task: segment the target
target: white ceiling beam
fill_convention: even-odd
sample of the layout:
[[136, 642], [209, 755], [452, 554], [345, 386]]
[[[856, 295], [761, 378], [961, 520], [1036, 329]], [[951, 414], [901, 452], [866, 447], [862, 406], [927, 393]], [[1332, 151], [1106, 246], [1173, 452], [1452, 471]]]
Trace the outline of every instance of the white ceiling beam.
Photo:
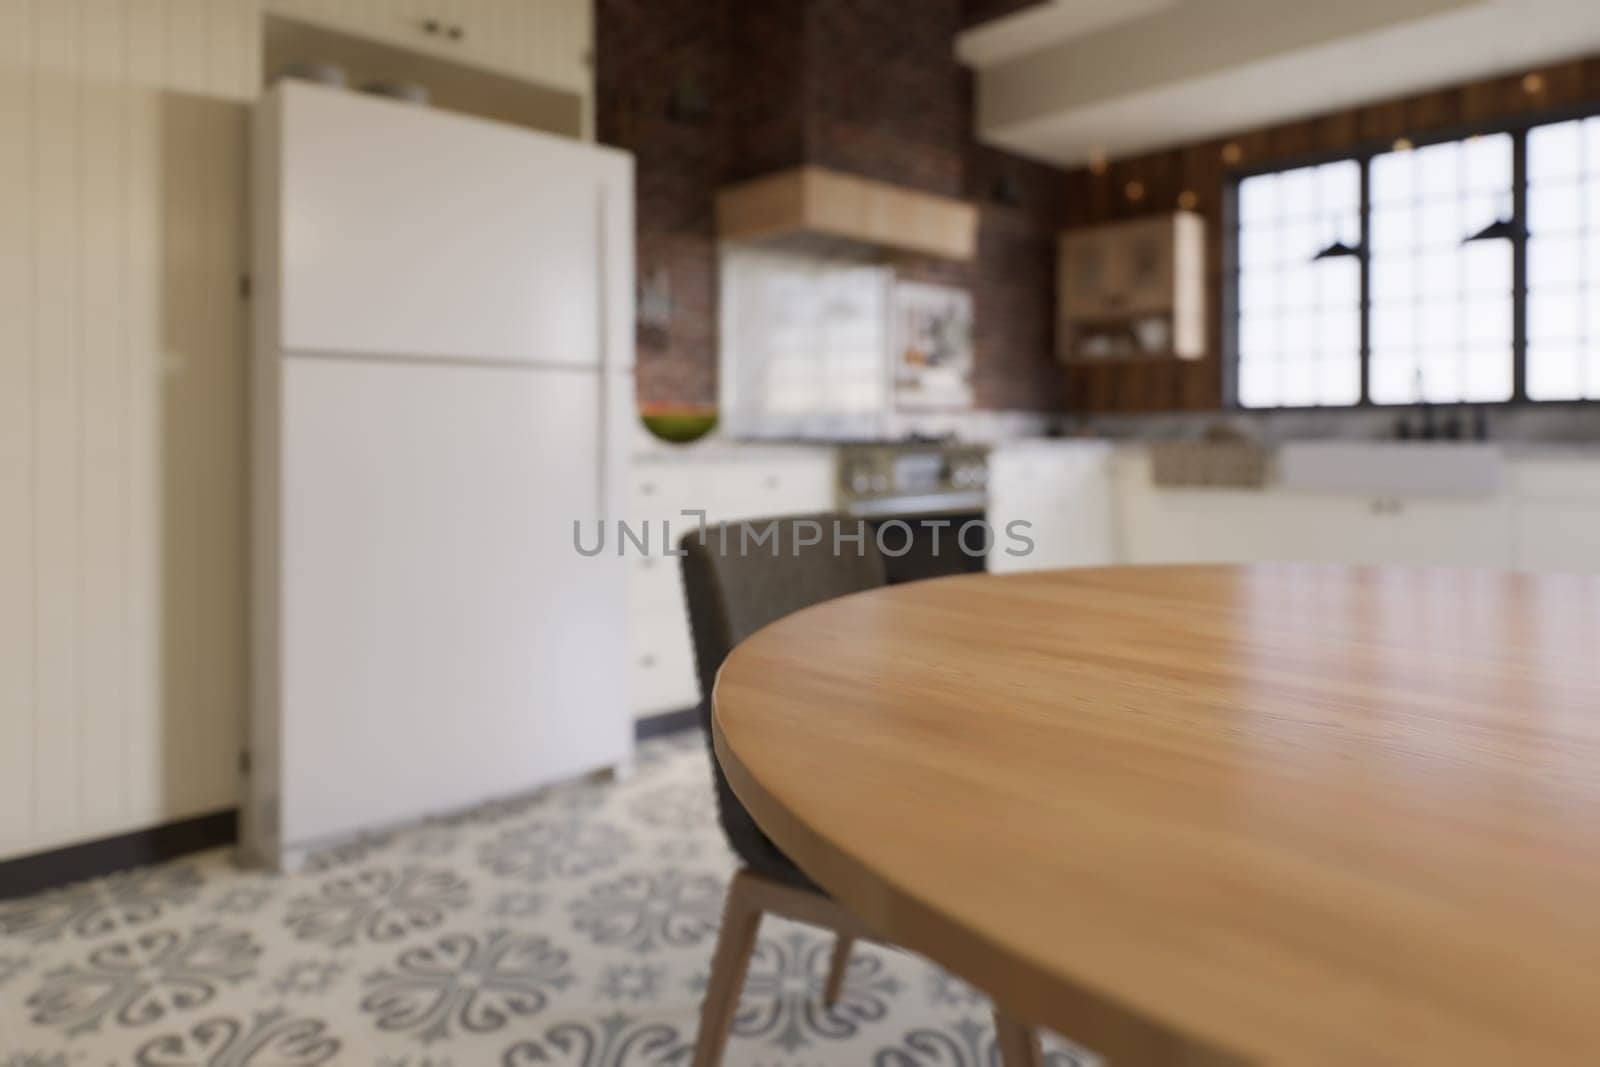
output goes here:
[[988, 143], [1059, 164], [1079, 165], [1099, 154], [1121, 157], [1573, 57], [1600, 49], [1600, 26], [1595, 0], [1344, 0], [1340, 4], [1294, 0], [1182, 0], [1177, 7], [1039, 49], [978, 72], [978, 135]]
[[978, 69], [993, 67], [1046, 47], [1174, 7], [1181, 0], [1043, 0], [1037, 3], [957, 34], [955, 49], [958, 61]]

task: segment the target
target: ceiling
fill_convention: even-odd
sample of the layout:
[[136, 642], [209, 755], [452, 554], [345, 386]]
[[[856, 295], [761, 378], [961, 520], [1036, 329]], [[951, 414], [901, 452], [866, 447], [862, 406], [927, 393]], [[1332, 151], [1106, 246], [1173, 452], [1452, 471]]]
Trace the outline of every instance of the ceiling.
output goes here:
[[1126, 156], [1600, 51], [1600, 0], [1047, 0], [960, 34], [956, 54], [977, 71], [978, 134], [985, 143], [1062, 165], [1080, 165], [1098, 156]]

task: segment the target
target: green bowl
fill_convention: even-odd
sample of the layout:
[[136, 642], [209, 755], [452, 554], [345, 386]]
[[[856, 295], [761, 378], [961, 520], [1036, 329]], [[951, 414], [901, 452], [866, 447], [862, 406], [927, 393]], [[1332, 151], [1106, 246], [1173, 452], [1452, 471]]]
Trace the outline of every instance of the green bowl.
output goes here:
[[656, 437], [669, 443], [684, 444], [698, 440], [712, 431], [717, 425], [718, 417], [716, 411], [692, 410], [672, 410], [668, 411], [642, 412], [640, 418], [646, 429]]

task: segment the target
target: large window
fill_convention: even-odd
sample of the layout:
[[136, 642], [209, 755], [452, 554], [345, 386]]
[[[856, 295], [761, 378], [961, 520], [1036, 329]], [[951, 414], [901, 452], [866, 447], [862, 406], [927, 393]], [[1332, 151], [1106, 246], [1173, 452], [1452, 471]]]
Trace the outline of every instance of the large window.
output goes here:
[[1600, 399], [1600, 116], [1491, 133], [1414, 147], [1402, 143], [1387, 151], [1241, 178], [1237, 186], [1236, 393], [1239, 404], [1252, 408]]
[[1534, 400], [1600, 399], [1600, 117], [1536, 127], [1527, 134], [1528, 297], [1527, 314], [1527, 395]]

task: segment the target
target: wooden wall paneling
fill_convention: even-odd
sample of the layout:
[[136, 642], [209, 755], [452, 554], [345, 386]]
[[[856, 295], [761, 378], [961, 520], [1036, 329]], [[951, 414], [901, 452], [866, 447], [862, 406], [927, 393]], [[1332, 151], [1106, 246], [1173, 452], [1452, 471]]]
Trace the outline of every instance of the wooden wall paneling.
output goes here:
[[1462, 93], [1458, 90], [1445, 90], [1418, 95], [1405, 102], [1404, 112], [1406, 129], [1412, 132], [1458, 126], [1461, 122], [1461, 107]]
[[1178, 366], [1163, 363], [1149, 365], [1143, 369], [1143, 380], [1140, 387], [1143, 397], [1141, 410], [1170, 411], [1180, 410], [1182, 371]]
[[1508, 76], [1473, 83], [1462, 88], [1462, 121], [1475, 123], [1485, 121], [1497, 116], [1506, 114], [1509, 107], [1517, 106], [1517, 97], [1521, 94], [1520, 79]]
[[1363, 142], [1381, 143], [1390, 142], [1411, 132], [1407, 126], [1405, 105], [1403, 101], [1373, 105], [1360, 109], [1360, 135]]
[[[1211, 224], [1220, 205], [1221, 169], [1219, 145], [1209, 142], [1182, 150], [1180, 194], [1186, 191], [1194, 194], [1196, 201], [1192, 209], [1201, 213]], [[1208, 249], [1212, 246], [1208, 232]], [[1183, 206], [1175, 201], [1174, 208]]]
[[1582, 73], [1583, 87], [1582, 94], [1584, 99], [1595, 99], [1600, 98], [1600, 56], [1588, 58], [1582, 62]]
[[1345, 111], [1318, 118], [1315, 122], [1314, 150], [1320, 153], [1337, 151], [1354, 143], [1359, 140], [1360, 132], [1359, 113], [1352, 111]]
[[1543, 97], [1543, 102], [1549, 107], [1570, 107], [1585, 100], [1584, 62], [1579, 60], [1554, 65], [1541, 71], [1544, 81], [1543, 93], [1529, 94], [1536, 103]]
[[1182, 367], [1183, 379], [1181, 385], [1181, 406], [1186, 410], [1206, 410], [1219, 407], [1221, 402], [1221, 360], [1214, 355], [1206, 360]]
[[1134, 412], [1144, 410], [1144, 406], [1147, 401], [1147, 395], [1145, 383], [1149, 365], [1135, 363], [1115, 370], [1111, 375], [1116, 381], [1116, 394], [1115, 409], [1120, 412]]
[[24, 251], [32, 245], [33, 138], [32, 103], [35, 94], [33, 9], [29, 3], [0, 4], [0, 140], [8, 149], [0, 154], [0, 307], [0, 516], [0, 595], [0, 671], [0, 852], [30, 835], [33, 809], [33, 713], [35, 705], [35, 609], [34, 438], [34, 315], [32, 263]]
[[1309, 155], [1313, 151], [1315, 143], [1315, 124], [1311, 121], [1299, 121], [1285, 124], [1274, 128], [1268, 133], [1268, 152], [1272, 157], [1287, 158], [1295, 158]]
[[76, 131], [82, 93], [80, 34], [83, 0], [44, 0], [34, 5], [35, 80], [33, 162], [34, 223], [30, 254], [34, 264], [35, 456], [36, 652], [36, 702], [34, 714], [34, 831], [47, 835], [65, 834], [82, 823], [78, 748], [83, 716], [80, 552], [83, 540], [81, 465], [83, 432], [80, 403], [82, 381], [81, 232], [77, 198], [82, 176]]
[[1089, 173], [1086, 190], [1087, 196], [1087, 209], [1083, 221], [1113, 219], [1118, 217], [1113, 191], [1116, 181], [1116, 175], [1110, 168], [1099, 174]]
[[1179, 188], [1181, 168], [1181, 152], [1164, 152], [1147, 158], [1140, 177], [1144, 187], [1144, 196], [1136, 205], [1145, 213], [1155, 212], [1175, 204]]

